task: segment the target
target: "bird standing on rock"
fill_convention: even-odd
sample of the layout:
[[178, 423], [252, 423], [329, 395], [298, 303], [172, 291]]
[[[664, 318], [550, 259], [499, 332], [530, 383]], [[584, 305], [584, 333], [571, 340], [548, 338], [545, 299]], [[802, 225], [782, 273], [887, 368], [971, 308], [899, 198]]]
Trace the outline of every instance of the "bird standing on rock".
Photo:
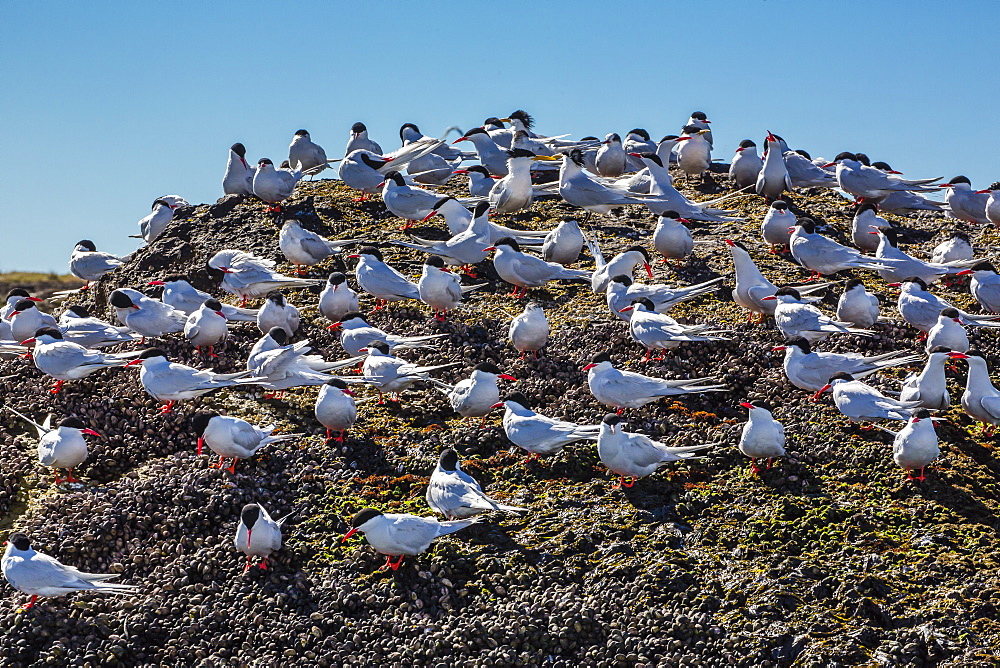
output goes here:
[[[773, 460], [785, 456], [785, 430], [783, 425], [772, 417], [771, 412], [762, 406], [747, 402], [741, 402], [740, 406], [749, 409], [749, 420], [743, 426], [738, 447], [743, 454], [751, 458], [751, 471], [755, 474], [771, 469]], [[763, 458], [768, 460], [766, 469], [762, 469], [757, 466], [756, 460]]]
[[[599, 457], [604, 465], [619, 478], [613, 488], [632, 487], [637, 478], [648, 476], [668, 462], [696, 458], [695, 453], [713, 446], [713, 444], [674, 447], [666, 445], [641, 434], [626, 432], [622, 423], [625, 419], [617, 414], [606, 414], [603, 420], [597, 443]], [[631, 478], [629, 482], [625, 482], [626, 477]]]
[[458, 531], [475, 523], [479, 518], [466, 519], [440, 522], [433, 518], [420, 517], [409, 514], [386, 514], [371, 508], [365, 508], [357, 513], [351, 520], [351, 528], [341, 541], [345, 542], [357, 532], [361, 531], [370, 545], [379, 553], [386, 556], [386, 562], [380, 570], [391, 569], [398, 570], [405, 556], [414, 556], [425, 552], [436, 538]]
[[246, 555], [246, 562], [243, 572], [246, 573], [252, 566], [255, 559], [261, 559], [256, 565], [262, 570], [266, 570], [268, 557], [274, 552], [281, 548], [282, 540], [281, 527], [296, 511], [292, 512], [276, 521], [272, 519], [263, 506], [251, 503], [244, 506], [241, 512], [241, 518], [234, 539], [234, 546]]
[[450, 447], [442, 451], [437, 464], [431, 475], [426, 494], [426, 499], [429, 506], [448, 520], [469, 518], [491, 510], [496, 510], [515, 514], [527, 511], [529, 509], [502, 504], [486, 495], [479, 484], [468, 474], [462, 471], [457, 452]]

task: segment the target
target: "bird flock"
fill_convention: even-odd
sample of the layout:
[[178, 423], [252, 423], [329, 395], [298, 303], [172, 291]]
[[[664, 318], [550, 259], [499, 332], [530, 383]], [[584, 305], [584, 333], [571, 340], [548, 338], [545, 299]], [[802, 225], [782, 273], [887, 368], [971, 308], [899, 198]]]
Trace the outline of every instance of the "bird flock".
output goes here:
[[[666, 379], [617, 368], [609, 352], [596, 354], [583, 365], [590, 393], [610, 411], [599, 424], [578, 424], [541, 415], [515, 386], [517, 379], [489, 361], [478, 364], [459, 383], [449, 384], [433, 374], [464, 362], [424, 366], [405, 360], [405, 351], [433, 347], [449, 334], [413, 335], [374, 328], [362, 312], [362, 299], [376, 311], [407, 300], [421, 302], [439, 322], [485, 289], [481, 265], [491, 259], [492, 269], [518, 299], [554, 281], [585, 281], [645, 352], [644, 363], [686, 353], [682, 343], [731, 341], [733, 331], [713, 322], [685, 324], [667, 315], [673, 306], [731, 286], [733, 300], [760, 326], [771, 321], [783, 337], [783, 370], [790, 384], [820, 401], [828, 391], [847, 421], [872, 424], [893, 434], [892, 457], [916, 484], [939, 453], [935, 413], [952, 406], [945, 380], [947, 365], [964, 360], [970, 370], [960, 406], [991, 432], [1000, 421], [1000, 392], [991, 382], [985, 357], [971, 348], [967, 328], [1000, 328], [1000, 276], [961, 229], [935, 248], [929, 262], [899, 249], [899, 230], [879, 212], [907, 215], [922, 211], [943, 212], [961, 224], [1000, 225], [1000, 184], [974, 191], [968, 179], [905, 179], [885, 162], [872, 162], [864, 154], [843, 152], [830, 161], [790, 149], [780, 136], [766, 132], [762, 157], [753, 139], [737, 145], [728, 170], [735, 192], [697, 202], [675, 188], [675, 179], [702, 183], [713, 170], [713, 134], [706, 113], [693, 112], [679, 133], [654, 142], [644, 129], [578, 139], [538, 134], [532, 116], [521, 110], [472, 128], [452, 141], [426, 136], [411, 122], [400, 127], [401, 148], [385, 153], [362, 122], [353, 124], [343, 158], [331, 159], [305, 129], [296, 132], [280, 167], [265, 157], [250, 165], [244, 144], [231, 145], [222, 185], [224, 195], [263, 202], [281, 226], [278, 246], [296, 275], [281, 274], [275, 262], [234, 247], [214, 253], [205, 267], [219, 285], [215, 295], [194, 288], [184, 274], [163, 275], [147, 285], [163, 290], [159, 300], [136, 289], [116, 288], [108, 299], [117, 324], [101, 320], [77, 303], [52, 316], [24, 289], [11, 290], [0, 312], [0, 356], [20, 356], [54, 381], [51, 393], [74, 392], [73, 383], [104, 369], [139, 366], [139, 383], [167, 414], [183, 403], [223, 388], [263, 388], [276, 398], [297, 387], [320, 386], [313, 414], [331, 442], [345, 442], [363, 403], [397, 401], [404, 392], [420, 388], [443, 394], [456, 414], [484, 424], [494, 409], [502, 409], [504, 434], [530, 458], [551, 457], [577, 441], [595, 441], [600, 460], [622, 487], [720, 443], [674, 446], [628, 430], [626, 414], [666, 397], [728, 390], [717, 377]], [[360, 531], [390, 569], [427, 550], [435, 539], [474, 524], [485, 512], [521, 513], [529, 510], [494, 499], [462, 468], [458, 451], [443, 449], [426, 490], [427, 505], [444, 519], [365, 508], [351, 518], [344, 542]], [[409, 234], [391, 244], [427, 256], [416, 281], [387, 263], [381, 248], [363, 238], [326, 239], [287, 217], [282, 205], [302, 180], [337, 168], [339, 179], [364, 202], [376, 195], [407, 232], [415, 223], [443, 219], [448, 238], [438, 241]], [[32, 599], [81, 591], [134, 595], [137, 587], [106, 582], [115, 575], [85, 573], [33, 549], [29, 537], [17, 531], [8, 537], [1, 567], [6, 580]], [[199, 456], [206, 445], [229, 472], [264, 448], [303, 437], [203, 409], [189, 416]], [[743, 221], [725, 202], [748, 195], [760, 203], [760, 245], [797, 263], [811, 275], [797, 286], [776, 286], [758, 268], [744, 244], [715, 235], [695, 240], [689, 227]], [[77, 417], [27, 416], [5, 405], [9, 417], [37, 429], [39, 463], [54, 470], [57, 485], [79, 484], [73, 473], [89, 456], [85, 436], [101, 437]], [[877, 323], [886, 321], [877, 298], [858, 275], [899, 288], [897, 315], [924, 338], [926, 357], [904, 350], [874, 355], [813, 350], [830, 336], [873, 337]], [[223, 374], [174, 362], [152, 340], [183, 337], [209, 365], [235, 323], [256, 323], [261, 333], [241, 372]], [[756, 475], [785, 455], [785, 428], [762, 403], [740, 402], [748, 415], [737, 444]], [[260, 503], [250, 503], [237, 517], [233, 546], [245, 556], [245, 569], [266, 568], [269, 555], [280, 548], [287, 516], [274, 520]], [[654, 256], [669, 264], [688, 258], [699, 244], [707, 253], [731, 253], [733, 274], [690, 286], [644, 283], [634, 277], [638, 269], [652, 280]], [[809, 187], [836, 190], [855, 208], [849, 246], [840, 244], [793, 204], [797, 192]], [[607, 260], [592, 229], [623, 207], [644, 208], [656, 221], [650, 247], [636, 244]], [[337, 334], [347, 357], [328, 361], [309, 346], [309, 324], [282, 291], [323, 286], [316, 307]], [[531, 300], [509, 324], [509, 343], [522, 355], [536, 359], [547, 346], [551, 327], [542, 304]], [[66, 300], [130, 261], [98, 251], [92, 240], [80, 240], [70, 256], [70, 271], [88, 285], [54, 296]], [[549, 230], [516, 229], [496, 223], [490, 216], [528, 212], [541, 199], [562, 201], [584, 213]], [[155, 199], [136, 236], [150, 245], [189, 202], [173, 194]], [[939, 281], [961, 281], [964, 275], [984, 314], [959, 310], [931, 291]], [[922, 364], [891, 397], [862, 381], [880, 370]], [[308, 276], [310, 269], [333, 256], [339, 268], [323, 280]], [[817, 305], [831, 287], [841, 291], [834, 313]], [[469, 190], [458, 197], [441, 190], [458, 180]], [[887, 420], [905, 423], [897, 432], [876, 424]], [[367, 384], [376, 395], [356, 399], [356, 391]], [[585, 248], [594, 266], [579, 267]]]

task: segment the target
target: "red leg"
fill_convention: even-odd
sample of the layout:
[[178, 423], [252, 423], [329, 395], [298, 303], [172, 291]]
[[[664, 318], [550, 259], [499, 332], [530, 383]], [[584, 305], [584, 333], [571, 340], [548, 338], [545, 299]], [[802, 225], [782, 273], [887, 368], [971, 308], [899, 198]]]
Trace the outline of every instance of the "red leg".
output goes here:
[[251, 559], [250, 555], [247, 555], [246, 558], [245, 566], [243, 570], [243, 574], [244, 574], [250, 569], [251, 565]]
[[267, 562], [265, 557], [258, 565], [259, 569], [263, 570], [267, 570]]
[[347, 430], [342, 430], [340, 432], [339, 430], [337, 437], [334, 439], [338, 442], [342, 444], [345, 440]]
[[386, 560], [385, 565], [384, 563], [382, 567], [380, 567], [379, 571], [386, 570], [390, 569], [391, 568], [392, 562], [392, 557], [388, 555], [386, 555]]
[[404, 555], [400, 555], [396, 561], [390, 566], [393, 571], [397, 571], [401, 565], [403, 561], [404, 557]]
[[67, 477], [63, 480], [66, 482], [80, 482], [78, 481], [80, 480], [73, 476], [73, 470], [74, 469], [71, 468], [67, 469]]
[[24, 605], [21, 609], [23, 611], [29, 610], [29, 609], [33, 608], [38, 598], [38, 595], [32, 595], [30, 598], [28, 603]]
[[214, 353], [214, 346], [209, 346], [209, 357], [212, 358], [218, 358], [218, 355]]
[[166, 403], [165, 405], [160, 408], [159, 412], [162, 416], [162, 414], [172, 413], [172, 408], [175, 402], [172, 400]]
[[53, 468], [53, 473], [55, 482], [54, 484], [58, 485], [65, 481], [59, 476], [58, 469]]
[[197, 443], [197, 450], [196, 452], [197, 456], [200, 456], [202, 452], [204, 444], [204, 439], [203, 437], [199, 437]]
[[50, 390], [50, 394], [51, 393], [55, 394], [60, 392], [61, 388], [65, 381], [61, 380], [57, 380]]
[[616, 415], [622, 415], [624, 412], [625, 408], [623, 407], [616, 409]]
[[772, 469], [774, 459], [772, 458], [768, 458], [767, 463], [767, 467], [766, 465], [765, 471], [768, 471]]
[[926, 480], [926, 478], [924, 474], [924, 471], [925, 467], [921, 467], [920, 471], [920, 475], [916, 477], [916, 481], [917, 480], [922, 482]]
[[229, 468], [228, 470], [231, 474], [235, 474], [235, 467], [238, 460], [237, 458], [233, 458], [232, 460], [232, 464]]

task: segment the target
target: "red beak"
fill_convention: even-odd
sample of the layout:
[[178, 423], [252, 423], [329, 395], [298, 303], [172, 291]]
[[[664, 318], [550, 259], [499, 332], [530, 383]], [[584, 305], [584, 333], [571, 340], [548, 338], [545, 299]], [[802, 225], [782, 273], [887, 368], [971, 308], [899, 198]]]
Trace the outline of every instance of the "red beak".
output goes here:
[[469, 138], [464, 136], [457, 139], [452, 142], [452, 145], [465, 141], [469, 140]]
[[978, 194], [990, 194], [992, 191], [988, 189], [983, 190], [975, 191], [977, 195]]
[[348, 259], [356, 259], [360, 258], [360, 255], [358, 254], [352, 254], [347, 256]]
[[518, 379], [508, 374], [499, 374], [498, 377], [499, 378], [507, 380], [515, 381]]
[[165, 285], [164, 281], [160, 280], [155, 280], [147, 283], [147, 286], [161, 286]]
[[589, 363], [582, 368], [582, 371], [587, 371], [596, 366], [598, 366], [594, 363]]
[[[630, 305], [619, 310], [619, 313], [630, 311], [634, 309], [634, 307]], [[587, 370], [586, 368], [583, 370]], [[589, 365], [592, 366], [594, 365]]]
[[735, 246], [735, 242], [733, 240], [729, 239], [725, 239], [724, 241], [727, 245], [734, 246]]
[[772, 348], [772, 351], [782, 351], [786, 350], [786, 346], [777, 346]]
[[678, 142], [688, 140], [692, 138], [689, 136], [681, 136], [676, 139], [675, 142]]
[[498, 249], [494, 246], [491, 246], [484, 249], [483, 252], [488, 252], [497, 250]]
[[100, 437], [101, 435], [97, 432], [94, 430], [87, 428], [81, 430], [81, 433], [91, 435], [96, 437]]
[[469, 173], [468, 170], [456, 170], [452, 172], [455, 175], [464, 175]]
[[432, 210], [429, 214], [422, 219], [421, 218], [421, 222], [425, 222], [436, 215], [439, 212], [436, 210]]
[[627, 155], [637, 158], [640, 158], [640, 160], [642, 156], [639, 153], [631, 152]]
[[969, 356], [963, 353], [959, 352], [952, 352], [948, 353], [948, 357], [952, 359], [968, 359]]
[[787, 232], [792, 233], [794, 233], [795, 227], [793, 226], [794, 227], [789, 227], [787, 228]]
[[966, 275], [974, 273], [972, 269], [967, 269], [959, 272], [955, 275], [961, 276], [962, 275]]
[[225, 314], [221, 311], [214, 311], [216, 314], [223, 318], [226, 318]]
[[357, 527], [354, 527], [344, 536], [341, 542], [345, 542], [357, 531]]
[[[43, 301], [41, 298], [33, 297], [28, 297], [24, 299], [35, 302], [39, 302]], [[985, 191], [988, 192], [990, 191]]]
[[832, 385], [828, 383], [819, 390], [816, 394], [821, 394], [830, 389], [831, 389]]
[[143, 360], [141, 359], [134, 359], [136, 360], [132, 360], [125, 365], [125, 367], [136, 366], [134, 365], [142, 364]]
[[653, 278], [654, 277], [653, 272], [651, 267], [648, 263], [644, 263], [644, 266], [647, 272], [649, 278]]
[[352, 397], [356, 396], [355, 395], [355, 393], [349, 389], [346, 389], [342, 390], [342, 393]]
[[248, 528], [247, 533], [247, 549], [250, 549], [251, 542], [252, 530], [251, 528]]
[[772, 295], [770, 296], [764, 297], [760, 300], [777, 300], [777, 297], [774, 295]]
[[901, 287], [902, 283], [897, 282], [895, 283], [887, 283], [887, 286], [890, 287]]
[[490, 408], [491, 410], [494, 409], [500, 408], [505, 406], [504, 402], [499, 402], [495, 404], [493, 404]]
[[331, 330], [339, 328], [342, 326], [342, 322], [336, 322], [326, 328]]
[[741, 401], [740, 406], [750, 409], [756, 408], [753, 405], [747, 402], [742, 402]]
[[36, 338], [30, 338], [20, 342], [20, 345], [27, 345], [27, 344], [36, 342]]
[[376, 188], [381, 188], [385, 186], [386, 181], [383, 181], [376, 186]]
[[7, 317], [7, 319], [12, 319], [12, 318], [20, 313], [20, 311], [12, 311]]
[[825, 164], [820, 168], [825, 169], [826, 169], [836, 165], [838, 163], [834, 162], [830, 162], [830, 163]]
[[736, 152], [741, 152], [745, 150], [745, 148], [741, 147], [736, 149]]

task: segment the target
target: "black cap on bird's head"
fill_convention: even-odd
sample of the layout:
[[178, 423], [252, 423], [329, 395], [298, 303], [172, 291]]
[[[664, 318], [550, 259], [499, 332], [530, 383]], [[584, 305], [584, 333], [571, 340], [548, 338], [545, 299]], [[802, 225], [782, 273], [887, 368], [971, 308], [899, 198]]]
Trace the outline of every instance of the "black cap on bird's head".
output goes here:
[[266, 294], [266, 300], [271, 302], [279, 306], [285, 306], [285, 298], [281, 292], [277, 290], [272, 290]]
[[450, 200], [454, 200], [457, 199], [451, 196], [446, 196], [437, 200], [433, 205], [432, 210], [437, 211], [442, 207]]
[[258, 165], [271, 165], [273, 168], [273, 161], [267, 158], [262, 158], [258, 160]]
[[355, 528], [362, 526], [370, 520], [383, 515], [382, 512], [372, 508], [365, 508], [354, 515], [351, 521], [351, 526]]
[[650, 141], [650, 135], [645, 129], [641, 128], [635, 128], [630, 130], [628, 134], [633, 134], [642, 137], [646, 141]]
[[529, 130], [534, 126], [534, 120], [525, 110], [517, 110], [509, 115], [510, 120], [517, 119]]
[[88, 251], [92, 252], [96, 252], [96, 247], [93, 241], [86, 239], [77, 242], [76, 247], [81, 247]]
[[663, 167], [663, 163], [661, 158], [655, 153], [651, 152], [643, 152], [636, 154], [641, 158], [648, 160], [656, 164], [661, 167]]
[[586, 158], [584, 153], [582, 150], [574, 148], [570, 151], [569, 156], [572, 162], [576, 165], [581, 167], [585, 166], [586, 162]]
[[359, 256], [368, 255], [373, 257], [380, 261], [383, 261], [383, 256], [380, 250], [373, 246], [365, 246], [358, 250], [357, 253]]
[[405, 179], [401, 173], [397, 171], [390, 171], [385, 174], [384, 178], [384, 182], [392, 181], [395, 185], [401, 187], [406, 185]]
[[581, 138], [581, 141], [599, 141], [599, 138], [595, 136], [590, 135]]
[[783, 345], [785, 348], [792, 347], [798, 347], [803, 353], [807, 354], [811, 352], [811, 345], [805, 337], [798, 336], [787, 338]]
[[475, 210], [474, 208], [473, 213], [473, 218], [475, 219], [480, 218], [484, 215], [486, 215], [490, 208], [490, 203], [487, 201], [481, 201], [476, 204]]
[[691, 113], [691, 118], [698, 120], [705, 121], [707, 120], [707, 115], [703, 112], [699, 111], [695, 111]]
[[324, 384], [342, 390], [348, 390], [348, 384], [343, 380], [339, 378], [333, 378]]
[[347, 279], [346, 275], [342, 272], [332, 272], [328, 277], [328, 284], [336, 286], [345, 283]]
[[217, 412], [213, 411], [202, 411], [195, 414], [192, 418], [192, 427], [195, 433], [200, 435], [204, 433], [212, 419], [221, 415]]
[[867, 211], [871, 211], [878, 212], [878, 208], [877, 203], [869, 200], [866, 200], [859, 205], [855, 213], [855, 217], [862, 213]]
[[7, 542], [13, 545], [19, 551], [28, 551], [31, 547], [29, 538], [23, 533], [18, 532], [10, 535], [7, 540]]
[[[646, 249], [641, 246], [637, 245], [632, 245], [625, 249], [624, 253], [631, 252], [636, 252], [640, 253], [643, 257], [645, 262], [648, 264], [650, 259], [649, 253]], [[666, 212], [668, 213], [672, 213], [676, 215], [676, 212]], [[667, 215], [666, 213], [662, 215]]]
[[447, 448], [441, 452], [439, 459], [439, 464], [441, 469], [447, 471], [457, 471], [459, 460], [457, 451], [452, 448]]
[[254, 527], [261, 515], [260, 506], [257, 504], [251, 503], [244, 506], [241, 512], [241, 523], [249, 529]]
[[847, 160], [858, 161], [858, 156], [853, 153], [849, 152], [841, 152], [835, 156], [833, 162], [839, 162], [843, 160]]
[[913, 418], [915, 418], [915, 421], [920, 420], [924, 420], [931, 419], [932, 415], [931, 415], [930, 411], [925, 408], [918, 408], [912, 415]]
[[480, 371], [500, 376], [503, 373], [501, 369], [494, 364], [489, 362], [485, 362], [477, 364], [473, 367], [473, 371]]
[[35, 302], [29, 299], [19, 299], [14, 305], [14, 311], [18, 312], [22, 312], [31, 309], [35, 308]]
[[532, 404], [521, 392], [513, 392], [506, 395], [503, 399], [504, 402], [511, 402], [516, 403], [525, 408], [531, 408]]
[[136, 359], [144, 360], [159, 357], [167, 358], [167, 353], [161, 349], [157, 348], [149, 348], [142, 351]]
[[788, 203], [782, 200], [776, 200], [771, 204], [771, 208], [778, 210], [784, 211], [788, 209]]
[[681, 129], [682, 134], [687, 135], [694, 135], [698, 134], [702, 132], [702, 128], [694, 125], [686, 125]]
[[509, 158], [533, 158], [536, 154], [531, 151], [525, 149], [519, 148], [514, 148], [506, 152]]
[[344, 315], [341, 319], [341, 323], [356, 319], [366, 323], [365, 316], [360, 312], [356, 311], [352, 311]]
[[82, 318], [86, 318], [91, 316], [90, 312], [82, 305], [73, 305], [69, 307], [68, 306], [67, 311], [78, 317]]
[[[488, 132], [482, 127], [477, 126], [472, 128], [463, 134], [463, 137], [469, 137], [478, 134], [483, 134], [488, 136]], [[498, 124], [499, 122], [498, 118], [497, 120]]]
[[947, 318], [956, 319], [960, 318], [960, 312], [956, 309], [952, 307], [943, 309], [940, 313], [940, 316]]
[[608, 142], [613, 142], [622, 143], [621, 136], [616, 133], [609, 133], [605, 141]]
[[625, 420], [622, 416], [615, 413], [608, 413], [603, 417], [602, 422], [609, 425], [614, 426], [619, 424]]
[[887, 241], [892, 247], [896, 247], [898, 242], [898, 236], [896, 231], [891, 228], [881, 228], [877, 230], [871, 230], [871, 233], [876, 234], [880, 234], [885, 237]]
[[810, 154], [806, 151], [801, 149], [797, 149], [793, 151], [800, 155], [808, 160], [812, 159]]
[[58, 425], [60, 427], [67, 427], [77, 429], [85, 429], [86, 425], [83, 421], [76, 417], [67, 417], [60, 421]]
[[655, 312], [655, 305], [653, 301], [647, 297], [640, 297], [633, 300], [632, 303], [633, 305], [640, 304], [648, 311]]
[[415, 124], [411, 123], [405, 123], [400, 127], [399, 134], [401, 141], [404, 137], [404, 131], [407, 129], [411, 129], [418, 134], [422, 134], [419, 129]]
[[870, 166], [870, 158], [866, 154], [859, 152], [855, 153], [857, 161], [866, 166]]
[[830, 377], [830, 382], [837, 380], [853, 381], [854, 377], [850, 374], [845, 372], [837, 372]]
[[154, 210], [159, 205], [165, 206], [172, 209], [172, 205], [167, 201], [163, 199], [155, 199], [150, 208]]
[[849, 291], [854, 288], [859, 286], [864, 287], [864, 284], [862, 280], [857, 278], [849, 279], [845, 285], [845, 292]]
[[219, 300], [212, 298], [205, 300], [203, 305], [207, 308], [214, 311], [221, 312], [223, 307], [222, 303]]
[[621, 284], [627, 287], [633, 285], [633, 279], [626, 275], [617, 275], [611, 278], [611, 282]]
[[362, 122], [355, 122], [351, 128], [351, 132], [356, 134], [367, 131], [366, 125]]
[[786, 286], [778, 289], [775, 293], [775, 297], [785, 296], [789, 296], [797, 300], [801, 300], [801, 295], [797, 289], [790, 287]]
[[135, 306], [133, 301], [126, 293], [116, 290], [111, 293], [109, 300], [110, 304], [117, 308], [129, 308]]
[[668, 141], [673, 141], [679, 139], [679, 137], [680, 136], [671, 134], [663, 137], [661, 139], [658, 143], [662, 143]]
[[902, 284], [909, 283], [913, 283], [919, 286], [921, 289], [926, 291], [928, 287], [927, 283], [918, 277], [908, 277], [901, 281]]
[[288, 341], [288, 335], [284, 328], [280, 327], [272, 327], [266, 334], [280, 346], [286, 345]]
[[973, 271], [989, 271], [997, 274], [996, 267], [991, 263], [993, 262], [985, 261], [978, 262], [970, 268]]
[[946, 346], [939, 345], [935, 346], [928, 351], [929, 354], [942, 353], [946, 354], [952, 352], [952, 349]]
[[724, 239], [724, 243], [725, 243], [731, 247], [735, 247], [739, 248], [748, 253], [749, 253], [749, 249], [741, 242], [730, 239]]
[[33, 336], [35, 338], [45, 335], [58, 340], [62, 340], [63, 338], [61, 331], [56, 328], [52, 327], [43, 327], [36, 330]]
[[465, 171], [469, 173], [476, 173], [481, 174], [486, 177], [491, 177], [491, 172], [487, 168], [482, 165], [473, 165], [466, 168], [465, 167]]
[[754, 148], [758, 145], [755, 142], [749, 139], [743, 139], [739, 144], [739, 148], [745, 149], [748, 148]]
[[369, 343], [367, 347], [370, 349], [374, 349], [378, 350], [381, 354], [388, 355], [390, 352], [390, 346], [384, 341], [376, 340]]
[[596, 354], [591, 358], [591, 363], [598, 364], [604, 362], [612, 362], [612, 358], [608, 352], [604, 351]]
[[241, 143], [237, 142], [230, 147], [232, 152], [236, 154], [241, 158], [245, 158], [246, 150], [245, 146]]
[[18, 297], [29, 298], [31, 294], [26, 290], [22, 288], [14, 288], [7, 293], [7, 297], [8, 301], [11, 297]]
[[425, 260], [424, 264], [428, 266], [433, 267], [440, 269], [445, 268], [445, 263], [443, 259], [439, 256], [431, 255]]
[[298, 129], [294, 134], [294, 136], [309, 136], [309, 132], [307, 130], [303, 129]]
[[876, 161], [871, 164], [872, 167], [886, 172], [890, 172], [894, 171], [889, 164], [883, 161]]
[[280, 165], [280, 169], [291, 169], [291, 165], [289, 159], [288, 161], [287, 159], [282, 161]]
[[956, 184], [961, 183], [971, 185], [971, 181], [964, 175], [960, 175], [955, 177], [948, 181], [948, 184]]
[[515, 251], [520, 251], [520, 246], [513, 238], [509, 237], [504, 237], [494, 242], [494, 247], [505, 246], [510, 248]]
[[801, 226], [804, 232], [808, 234], [812, 234], [816, 232], [816, 224], [814, 220], [807, 217], [797, 219], [797, 224]]
[[489, 126], [495, 128], [503, 128], [503, 122], [497, 117], [490, 117], [484, 120], [483, 126]]

